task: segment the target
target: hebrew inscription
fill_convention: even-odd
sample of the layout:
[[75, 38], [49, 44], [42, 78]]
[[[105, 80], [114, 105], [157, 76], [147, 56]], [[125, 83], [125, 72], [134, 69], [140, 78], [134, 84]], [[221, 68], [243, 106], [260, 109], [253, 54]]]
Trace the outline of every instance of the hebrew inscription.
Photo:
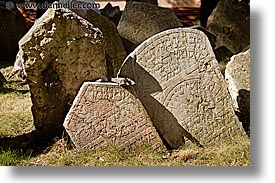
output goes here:
[[141, 146], [147, 144], [155, 148], [159, 148], [164, 147], [160, 138], [156, 130], [141, 103], [135, 96], [117, 84], [111, 83], [85, 82], [81, 88], [75, 100], [73, 105], [65, 119], [64, 126], [77, 148], [90, 149], [102, 148], [114, 145], [121, 149], [129, 148], [137, 146]]
[[[205, 145], [212, 144], [226, 138], [236, 135], [243, 135], [244, 133], [240, 123], [235, 116], [232, 106], [232, 102], [228, 93], [225, 82], [220, 71], [208, 39], [202, 32], [197, 30], [184, 28], [178, 28], [162, 32], [146, 40], [127, 57], [119, 73], [119, 77], [128, 77], [137, 83], [134, 88], [137, 94], [158, 130], [170, 146], [175, 147], [179, 146], [180, 139], [183, 135], [192, 141], [193, 137], [198, 140], [200, 144]], [[168, 117], [163, 113], [151, 112], [157, 108], [156, 105], [160, 107], [164, 106], [168, 114], [173, 116]], [[175, 123], [178, 123], [185, 130], [180, 130]], [[147, 101], [152, 99], [156, 101], [153, 107], [151, 102]], [[174, 129], [178, 129], [176, 134]]]

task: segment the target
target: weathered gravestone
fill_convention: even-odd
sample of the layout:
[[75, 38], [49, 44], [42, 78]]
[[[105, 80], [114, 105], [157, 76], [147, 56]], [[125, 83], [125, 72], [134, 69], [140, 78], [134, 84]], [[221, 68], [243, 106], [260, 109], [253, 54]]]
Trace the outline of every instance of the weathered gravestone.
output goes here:
[[[201, 31], [190, 29], [178, 28], [165, 31], [153, 36], [145, 41], [132, 52], [126, 59], [119, 73], [119, 77], [128, 77], [136, 82], [134, 88], [139, 98], [143, 104], [157, 129], [170, 146], [175, 147], [179, 147], [182, 136], [186, 136], [194, 142], [192, 138], [197, 139], [201, 145], [206, 145], [213, 144], [236, 135], [243, 135], [244, 133], [241, 124], [237, 119], [234, 113], [230, 96], [227, 90], [226, 83], [222, 76], [208, 39]], [[176, 125], [180, 123], [181, 129]], [[188, 133], [192, 134], [191, 138]]]
[[[249, 123], [248, 125], [250, 118], [250, 49], [248, 50], [240, 53], [231, 57], [230, 62], [226, 65], [225, 74], [225, 78], [228, 83], [228, 88], [231, 96], [234, 102], [235, 110], [240, 113], [241, 120], [247, 132], [249, 129]], [[244, 118], [246, 119], [241, 119]]]
[[74, 144], [75, 144], [77, 148], [90, 149], [104, 148], [112, 146], [115, 146], [120, 149], [125, 149], [132, 148], [139, 146], [149, 145], [154, 148], [163, 148], [162, 140], [160, 138], [156, 130], [141, 103], [135, 96], [125, 89], [117, 84], [113, 83], [85, 82], [82, 86], [64, 122], [64, 126]]
[[155, 5], [144, 3], [139, 2], [135, 2], [129, 1], [131, 2], [127, 2], [119, 23], [117, 28], [120, 35], [123, 39], [125, 48], [127, 53], [129, 53], [133, 51], [135, 47], [148, 38], [160, 32], [165, 30], [182, 26], [182, 25], [172, 10], [167, 8], [162, 8]]
[[91, 23], [102, 31], [103, 35], [103, 42], [104, 48], [106, 55], [106, 59], [108, 72], [108, 76], [111, 78], [116, 76], [120, 67], [121, 67], [122, 63], [126, 56], [126, 53], [119, 34], [117, 30], [116, 26], [112, 21], [101, 15], [92, 10], [87, 10], [86, 15], [86, 19]]
[[1, 52], [0, 59], [0, 63], [3, 62], [8, 62], [12, 64], [14, 61], [16, 57], [16, 55], [19, 49], [18, 46], [18, 42], [24, 35], [27, 31], [27, 26], [24, 17], [20, 13], [17, 8], [13, 9], [7, 9], [6, 6], [5, 2], [0, 2], [0, 48]]
[[216, 49], [220, 47], [224, 46], [228, 49], [234, 54], [241, 52], [245, 48], [250, 45], [250, 8], [247, 1], [241, 0], [243, 1], [235, 0], [220, 0], [217, 5], [208, 19], [206, 28], [217, 36], [216, 39]]
[[101, 32], [90, 23], [73, 12], [67, 9], [48, 9], [41, 18], [37, 20], [33, 26], [25, 36], [20, 41], [20, 53], [22, 62], [30, 89], [33, 106], [32, 111], [34, 118], [34, 123], [37, 130], [53, 135], [59, 134], [64, 129], [62, 124], [79, 89], [83, 82], [89, 80], [95, 80], [100, 78], [107, 79], [107, 74], [106, 63], [103, 42], [103, 36]]

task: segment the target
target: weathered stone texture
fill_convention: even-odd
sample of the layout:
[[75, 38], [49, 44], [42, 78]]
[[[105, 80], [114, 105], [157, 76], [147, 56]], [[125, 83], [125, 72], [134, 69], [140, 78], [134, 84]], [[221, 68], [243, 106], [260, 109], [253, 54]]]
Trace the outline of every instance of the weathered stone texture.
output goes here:
[[133, 51], [135, 47], [148, 38], [160, 32], [165, 30], [182, 26], [182, 25], [172, 10], [167, 8], [161, 8], [154, 5], [145, 3], [137, 2], [127, 2], [119, 23], [117, 28], [119, 33], [121, 37], [125, 39], [125, 47], [127, 53]]
[[0, 3], [0, 51], [1, 49], [0, 63], [3, 62], [10, 62], [12, 65], [16, 57], [16, 55], [19, 49], [18, 46], [18, 42], [24, 35], [27, 31], [27, 26], [24, 18], [17, 9], [10, 9], [12, 10], [7, 9], [5, 3]]
[[241, 52], [245, 48], [250, 45], [250, 8], [247, 1], [230, 0], [220, 0], [210, 16], [209, 16], [207, 24], [207, 29], [216, 35], [216, 48], [214, 49], [224, 46], [228, 49], [234, 54]]
[[30, 87], [31, 97], [33, 105], [32, 110], [34, 118], [34, 122], [36, 129], [42, 131], [55, 135], [59, 133], [63, 128], [62, 124], [78, 91], [83, 82], [88, 80], [92, 81], [101, 78], [107, 79], [107, 73], [105, 55], [103, 43], [103, 36], [101, 32], [90, 23], [71, 11], [66, 9], [48, 9], [41, 18], [36, 21], [34, 25], [30, 30], [20, 41], [20, 52], [22, 62], [27, 76], [27, 80]]
[[[246, 108], [249, 109], [250, 105], [250, 94], [249, 96], [250, 88], [250, 49], [248, 50], [240, 53], [231, 57], [230, 61], [226, 66], [225, 74], [225, 78], [228, 83], [228, 88], [231, 96], [234, 102], [235, 109], [239, 109], [238, 98], [239, 96], [239, 101], [241, 96], [246, 98], [242, 98], [241, 100], [248, 105]], [[248, 95], [242, 94], [244, 95], [240, 95], [240, 90], [244, 90], [248, 92]], [[251, 112], [247, 111], [249, 115], [249, 113]]]
[[85, 82], [82, 86], [64, 122], [64, 126], [77, 148], [90, 149], [104, 148], [112, 146], [115, 146], [121, 149], [135, 148], [137, 146], [151, 145], [154, 148], [163, 148], [162, 140], [160, 138], [156, 130], [141, 103], [134, 95], [120, 86], [114, 83]]
[[[139, 98], [145, 107], [154, 124], [159, 132], [171, 147], [178, 147], [182, 141], [183, 136], [194, 142], [198, 140], [200, 144], [205, 145], [214, 144], [232, 136], [244, 134], [241, 124], [237, 119], [234, 113], [231, 99], [227, 89], [226, 83], [220, 71], [209, 41], [205, 35], [200, 31], [192, 29], [177, 28], [165, 31], [153, 36], [145, 41], [132, 52], [126, 59], [119, 73], [119, 77], [127, 77], [133, 80], [137, 83], [134, 88]], [[181, 128], [177, 127], [179, 123]]]
[[126, 54], [122, 41], [118, 32], [115, 24], [108, 19], [92, 10], [87, 10], [87, 20], [102, 31], [103, 35], [103, 42], [104, 48], [106, 55], [106, 59], [108, 72], [108, 76], [111, 78], [116, 76], [120, 67], [121, 67], [122, 63], [126, 56]]

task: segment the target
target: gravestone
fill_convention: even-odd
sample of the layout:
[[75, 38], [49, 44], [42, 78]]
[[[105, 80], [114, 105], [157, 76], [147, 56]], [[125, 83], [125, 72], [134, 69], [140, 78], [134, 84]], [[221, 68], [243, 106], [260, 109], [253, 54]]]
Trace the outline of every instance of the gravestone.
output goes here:
[[204, 33], [195, 29], [181, 28], [167, 30], [155, 35], [146, 40], [131, 53], [126, 59], [119, 73], [119, 77], [124, 77], [129, 78], [136, 82], [134, 86], [135, 91], [146, 109], [155, 126], [160, 134], [172, 148], [177, 148], [180, 144], [180, 139], [184, 136], [196, 143], [203, 145], [208, 145], [218, 143], [225, 139], [230, 138], [236, 135], [245, 135], [241, 124], [235, 116], [230, 96], [227, 90], [226, 83], [220, 71], [209, 41]]
[[123, 39], [125, 48], [128, 54], [133, 51], [135, 47], [148, 38], [160, 32], [165, 30], [182, 26], [182, 25], [172, 10], [167, 8], [162, 8], [151, 4], [138, 2], [134, 2], [130, 1], [131, 2], [127, 2], [119, 23], [117, 27], [118, 31], [120, 35]]
[[149, 145], [154, 148], [163, 148], [162, 140], [160, 138], [156, 130], [141, 103], [136, 97], [136, 96], [117, 84], [115, 83], [85, 82], [82, 86], [64, 122], [64, 126], [74, 144], [75, 144], [77, 148], [88, 149], [107, 148], [111, 146], [114, 146], [120, 149], [126, 149], [145, 146], [145, 145]]
[[116, 26], [112, 21], [101, 15], [92, 10], [87, 10], [86, 19], [96, 27], [98, 28], [102, 31], [103, 35], [103, 41], [104, 49], [106, 54], [106, 58], [108, 74], [109, 78], [115, 77], [117, 75], [118, 71], [122, 64], [124, 59], [126, 58], [126, 53], [119, 34], [117, 30]]
[[232, 56], [230, 60], [226, 66], [225, 73], [225, 78], [228, 83], [228, 87], [229, 91], [234, 103], [235, 109], [239, 115], [243, 124], [245, 127], [246, 131], [248, 131], [250, 120], [250, 49], [247, 50], [247, 51], [239, 53], [239, 54]]
[[10, 63], [12, 65], [16, 57], [16, 55], [19, 49], [18, 46], [18, 42], [24, 35], [27, 31], [27, 26], [24, 18], [17, 8], [13, 9], [7, 9], [6, 7], [6, 3], [4, 2], [0, 2], [0, 47], [1, 53], [0, 60], [0, 64], [4, 62], [6, 63]]
[[237, 54], [245, 48], [250, 45], [250, 8], [246, 0], [238, 1], [240, 0], [220, 0], [208, 19], [206, 28], [211, 32], [216, 35], [216, 45], [215, 50], [223, 46], [230, 50], [233, 54]]
[[51, 136], [60, 135], [63, 130], [63, 123], [66, 115], [79, 89], [84, 81], [92, 81], [100, 78], [107, 79], [107, 73], [105, 55], [103, 43], [103, 36], [101, 32], [90, 23], [73, 12], [67, 9], [55, 9], [49, 8], [35, 23], [29, 31], [20, 41], [20, 56], [30, 89], [32, 102], [33, 103], [32, 110], [35, 126], [38, 131], [44, 132]]

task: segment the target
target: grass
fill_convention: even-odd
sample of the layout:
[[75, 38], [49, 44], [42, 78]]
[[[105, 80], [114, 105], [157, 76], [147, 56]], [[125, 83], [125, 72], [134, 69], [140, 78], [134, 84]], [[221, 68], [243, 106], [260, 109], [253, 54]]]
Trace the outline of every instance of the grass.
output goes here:
[[[39, 147], [39, 151], [35, 146], [24, 149], [8, 147], [9, 145], [3, 144], [4, 138], [15, 138], [30, 133], [35, 130], [33, 124], [33, 120], [31, 112], [31, 101], [28, 86], [17, 81], [18, 77], [4, 85], [4, 88], [0, 89], [0, 144], [2, 144], [0, 148], [0, 165], [7, 166], [250, 166], [250, 142], [248, 138], [242, 137], [237, 137], [230, 141], [225, 142], [219, 145], [201, 148], [194, 145], [184, 146], [177, 150], [169, 151], [154, 150], [148, 146], [141, 147], [130, 151], [121, 151], [113, 147], [106, 149], [88, 151], [75, 149], [66, 137], [54, 140], [54, 142], [45, 146]], [[11, 71], [12, 67], [8, 67], [0, 69], [5, 77]], [[19, 144], [26, 143], [18, 141]]]

